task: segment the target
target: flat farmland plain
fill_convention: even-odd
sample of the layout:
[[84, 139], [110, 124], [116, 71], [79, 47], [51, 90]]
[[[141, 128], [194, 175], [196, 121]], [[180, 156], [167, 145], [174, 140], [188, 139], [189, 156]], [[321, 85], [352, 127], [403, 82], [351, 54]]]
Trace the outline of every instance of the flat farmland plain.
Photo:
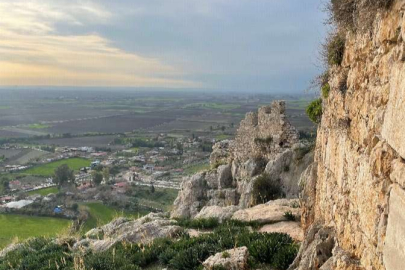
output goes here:
[[[309, 99], [304, 97], [295, 97], [279, 95], [261, 94], [221, 93], [199, 91], [153, 90], [98, 90], [92, 89], [84, 91], [64, 89], [22, 90], [15, 90], [0, 89], [2, 98], [0, 102], [0, 138], [23, 138], [39, 136], [50, 134], [56, 137], [68, 133], [75, 135], [81, 135], [86, 133], [113, 134], [145, 130], [153, 132], [170, 132], [174, 130], [184, 130], [188, 132], [209, 132], [211, 126], [220, 125], [228, 126], [233, 123], [235, 128], [248, 111], [256, 111], [259, 106], [270, 104], [273, 99], [287, 99], [289, 117], [301, 128], [311, 128], [306, 120], [304, 108]], [[80, 140], [74, 139], [70, 142], [64, 141], [55, 141], [57, 145], [81, 146]], [[83, 144], [90, 146], [99, 146], [108, 142], [94, 137], [99, 143], [90, 144], [84, 139]], [[51, 141], [45, 141], [46, 144], [55, 142]]]
[[144, 115], [130, 114], [131, 115], [126, 115], [106, 117], [96, 119], [77, 121], [70, 121], [56, 124], [46, 130], [47, 132], [52, 133], [61, 134], [66, 133], [77, 134], [89, 132], [102, 133], [121, 133], [134, 131], [134, 130], [150, 128], [155, 126], [175, 120], [174, 118], [162, 116], [161, 117]]
[[42, 139], [33, 141], [37, 144], [51, 145], [71, 147], [81, 147], [85, 146], [90, 147], [108, 147], [115, 150], [122, 149], [124, 146], [115, 145], [111, 145], [111, 144], [116, 136], [110, 135], [103, 136], [90, 136], [82, 137], [64, 138]]

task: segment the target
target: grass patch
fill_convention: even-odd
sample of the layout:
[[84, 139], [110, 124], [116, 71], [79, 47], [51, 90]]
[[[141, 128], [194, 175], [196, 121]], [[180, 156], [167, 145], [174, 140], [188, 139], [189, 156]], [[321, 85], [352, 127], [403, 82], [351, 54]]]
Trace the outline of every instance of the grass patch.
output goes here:
[[287, 108], [290, 109], [296, 109], [303, 110], [307, 107], [310, 102], [310, 100], [305, 99], [302, 99], [298, 100], [287, 100]]
[[182, 227], [187, 228], [206, 230], [211, 230], [226, 225], [226, 226], [239, 227], [244, 227], [249, 226], [256, 229], [260, 228], [261, 225], [264, 225], [257, 222], [252, 221], [248, 222], [243, 222], [243, 221], [228, 219], [230, 220], [224, 220], [221, 222], [216, 218], [211, 218], [189, 219], [185, 219], [179, 218], [177, 219], [176, 220], [178, 225]]
[[90, 160], [82, 158], [73, 158], [69, 159], [66, 159], [53, 162], [33, 167], [26, 170], [21, 173], [29, 175], [35, 175], [49, 177], [53, 175], [56, 168], [64, 164], [68, 165], [71, 170], [77, 171], [81, 168], [90, 166]]
[[199, 164], [193, 165], [186, 168], [185, 167], [184, 173], [188, 175], [190, 175], [206, 170], [210, 169], [210, 164], [208, 163], [201, 163]]
[[96, 227], [104, 225], [110, 222], [114, 219], [120, 216], [123, 216], [132, 218], [136, 218], [147, 213], [131, 213], [108, 206], [107, 206], [100, 202], [89, 202], [87, 203], [79, 203], [79, 209], [88, 211], [90, 215], [88, 219], [85, 222], [83, 226], [83, 231], [86, 232]]
[[233, 137], [232, 135], [222, 134], [218, 134], [220, 135], [216, 135], [215, 138], [217, 141], [227, 140], [228, 139], [232, 139]]
[[189, 104], [183, 107], [184, 108], [200, 108], [204, 109], [223, 110], [231, 110], [239, 108], [241, 106], [238, 104], [230, 104], [224, 103], [226, 104], [216, 103], [205, 102], [201, 103], [195, 103]]
[[33, 195], [38, 194], [42, 196], [46, 196], [52, 193], [55, 194], [57, 194], [59, 191], [57, 187], [48, 187], [50, 188], [46, 188], [30, 191], [26, 193], [29, 195]]
[[32, 124], [28, 125], [28, 128], [33, 129], [46, 129], [50, 127], [49, 125], [41, 124]]
[[155, 187], [155, 192], [152, 193], [151, 188], [147, 186], [135, 186], [133, 189], [133, 195], [138, 201], [140, 203], [147, 206], [160, 209], [167, 211], [171, 210], [174, 201], [177, 197], [179, 191], [175, 189], [172, 189]]
[[0, 249], [11, 243], [15, 238], [22, 240], [32, 237], [49, 236], [54, 236], [64, 231], [70, 226], [71, 222], [70, 220], [58, 218], [44, 217], [29, 216], [10, 214], [0, 214]]

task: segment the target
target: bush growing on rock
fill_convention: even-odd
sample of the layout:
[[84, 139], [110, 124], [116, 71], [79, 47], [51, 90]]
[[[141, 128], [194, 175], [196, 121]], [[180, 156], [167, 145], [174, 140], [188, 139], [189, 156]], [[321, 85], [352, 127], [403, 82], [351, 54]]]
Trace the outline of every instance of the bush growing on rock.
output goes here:
[[332, 66], [333, 65], [341, 65], [341, 64], [343, 60], [345, 48], [345, 38], [343, 34], [339, 33], [335, 33], [329, 37], [325, 46], [325, 57], [328, 64]]
[[328, 98], [330, 90], [330, 86], [329, 83], [327, 83], [323, 85], [321, 89], [322, 95], [322, 97], [326, 99], [327, 98]]
[[280, 182], [276, 179], [272, 179], [269, 174], [265, 173], [263, 173], [263, 174], [256, 178], [254, 183], [253, 186], [253, 196], [254, 204], [258, 204], [268, 202], [268, 201], [278, 199], [284, 197]]
[[311, 102], [306, 109], [306, 112], [308, 116], [311, 121], [317, 124], [320, 123], [322, 115], [322, 99], [320, 98]]
[[330, 14], [331, 20], [330, 22], [335, 24], [348, 30], [356, 31], [360, 29], [364, 29], [365, 30], [370, 29], [378, 11], [381, 11], [389, 9], [394, 1], [392, 0], [331, 0], [327, 8]]
[[285, 218], [290, 221], [296, 221], [296, 216], [290, 211], [286, 212], [285, 211], [284, 216]]

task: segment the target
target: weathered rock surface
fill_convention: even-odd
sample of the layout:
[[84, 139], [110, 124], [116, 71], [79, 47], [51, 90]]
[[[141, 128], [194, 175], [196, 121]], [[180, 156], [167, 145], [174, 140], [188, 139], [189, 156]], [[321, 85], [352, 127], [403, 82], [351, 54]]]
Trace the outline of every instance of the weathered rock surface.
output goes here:
[[403, 269], [405, 261], [405, 191], [396, 184], [390, 192], [389, 211], [386, 236], [384, 248], [384, 262], [386, 269], [395, 270]]
[[308, 231], [306, 235], [305, 239], [301, 246], [298, 256], [289, 269], [304, 270], [316, 270], [323, 266], [332, 256], [332, 251], [335, 244], [334, 241], [334, 233], [332, 228], [321, 227], [320, 225], [313, 225]]
[[213, 149], [210, 160], [212, 166], [217, 166], [217, 168], [188, 177], [184, 179], [178, 196], [175, 202], [172, 217], [200, 218], [205, 217], [218, 217], [222, 219], [230, 217], [230, 209], [235, 210], [237, 205], [240, 208], [246, 208], [255, 205], [257, 195], [253, 194], [253, 186], [258, 176], [265, 172], [273, 179], [278, 181], [287, 198], [298, 197], [299, 191], [298, 182], [301, 174], [313, 160], [313, 156], [308, 146], [298, 142], [298, 133], [287, 120], [285, 114], [285, 101], [274, 101], [271, 105], [260, 108], [258, 113], [248, 113], [241, 123], [234, 141], [223, 141], [216, 144]]
[[304, 233], [302, 228], [301, 227], [299, 222], [293, 221], [284, 221], [276, 223], [265, 225], [258, 230], [259, 232], [268, 233], [284, 233], [290, 235], [293, 239], [297, 241], [302, 242], [304, 238]]
[[219, 220], [221, 222], [228, 219], [231, 219], [233, 215], [239, 208], [240, 207], [234, 206], [223, 207], [217, 206], [205, 206], [195, 217], [195, 219], [202, 219], [215, 218]]
[[298, 217], [300, 214], [300, 210], [298, 207], [299, 204], [297, 199], [288, 200], [286, 199], [278, 199], [280, 200], [269, 201], [268, 203], [255, 206], [251, 208], [242, 209], [237, 211], [233, 214], [232, 219], [243, 221], [245, 222], [254, 221], [261, 223], [274, 223], [288, 220], [284, 215], [286, 212], [290, 212], [294, 215]]
[[221, 252], [209, 257], [206, 261], [203, 262], [204, 269], [209, 270], [213, 270], [217, 267], [221, 266], [227, 270], [245, 270], [249, 269], [248, 265], [248, 261], [249, 253], [247, 247], [242, 247], [228, 250]]
[[90, 249], [95, 252], [101, 252], [107, 250], [117, 242], [140, 243], [148, 243], [157, 238], [170, 237], [176, 237], [184, 230], [179, 226], [175, 225], [177, 221], [169, 219], [162, 214], [151, 213], [146, 216], [136, 220], [131, 220], [124, 218], [117, 219], [112, 222], [101, 227], [93, 229], [86, 234], [86, 239], [82, 240], [75, 244], [74, 249]]
[[[404, 191], [405, 125], [405, 91], [405, 59], [404, 55], [405, 41], [405, 1], [395, 0], [389, 10], [380, 12], [376, 15], [372, 31], [352, 33], [347, 31], [344, 58], [341, 65], [332, 67], [329, 71], [329, 82], [331, 89], [328, 97], [323, 99], [323, 115], [318, 129], [316, 147], [314, 155], [315, 164], [305, 172], [302, 181], [303, 191], [302, 197], [303, 216], [302, 221], [307, 234], [304, 243], [316, 243], [305, 245], [300, 255], [301, 263], [296, 263], [292, 269], [332, 269], [336, 270], [357, 269], [390, 270], [403, 269], [404, 253], [403, 239], [405, 228], [403, 216], [399, 209], [404, 207], [405, 195]], [[328, 260], [317, 258], [316, 242], [310, 229], [315, 224], [320, 224], [321, 228], [327, 228], [334, 232], [334, 251]]]

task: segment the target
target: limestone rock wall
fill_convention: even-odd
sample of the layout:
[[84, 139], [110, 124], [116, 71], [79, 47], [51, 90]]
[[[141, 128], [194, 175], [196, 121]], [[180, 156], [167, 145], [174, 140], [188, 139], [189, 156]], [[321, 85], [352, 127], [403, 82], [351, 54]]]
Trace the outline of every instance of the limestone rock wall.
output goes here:
[[[363, 32], [355, 34], [347, 32], [344, 60], [341, 66], [332, 68], [330, 80], [331, 91], [328, 98], [323, 99], [323, 116], [319, 127], [315, 155], [315, 162], [304, 174], [302, 180], [303, 193], [302, 197], [303, 215], [302, 222], [307, 231], [308, 243], [320, 238], [312, 235], [314, 226], [323, 226], [334, 232], [334, 247], [329, 249], [331, 259], [323, 266], [324, 260], [318, 265], [308, 263], [310, 244], [302, 248], [299, 259], [290, 269], [350, 269], [397, 270], [404, 269], [405, 255], [405, 191], [405, 63], [405, 1], [395, 1], [390, 10], [381, 12], [376, 16], [373, 31]], [[347, 89], [341, 91], [342, 81]]]

